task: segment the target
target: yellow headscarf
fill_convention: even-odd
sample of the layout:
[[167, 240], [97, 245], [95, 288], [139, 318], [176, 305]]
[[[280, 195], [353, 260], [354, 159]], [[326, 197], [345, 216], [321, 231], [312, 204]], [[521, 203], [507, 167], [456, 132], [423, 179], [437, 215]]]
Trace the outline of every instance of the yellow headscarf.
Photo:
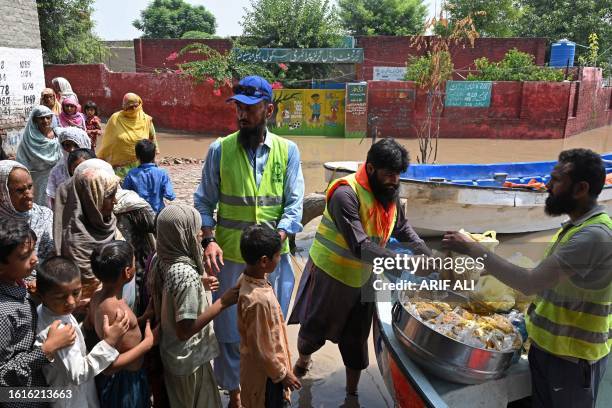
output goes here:
[[[151, 123], [152, 118], [143, 111], [142, 104], [142, 99], [137, 95], [133, 93], [127, 93], [123, 98], [122, 106], [124, 110], [114, 113], [109, 120], [104, 131], [101, 148], [97, 153], [98, 157], [108, 162], [115, 167], [125, 166], [130, 164], [136, 162], [135, 147], [136, 143], [141, 140], [150, 138]], [[131, 110], [125, 110], [126, 106], [138, 103], [138, 108]]]
[[52, 95], [54, 99], [54, 106], [49, 108], [53, 111], [54, 114], [58, 115], [60, 114], [62, 110], [61, 105], [56, 99], [54, 90], [51, 88], [44, 88], [42, 92], [41, 93], [40, 105], [44, 105], [43, 100], [44, 96], [48, 95]]

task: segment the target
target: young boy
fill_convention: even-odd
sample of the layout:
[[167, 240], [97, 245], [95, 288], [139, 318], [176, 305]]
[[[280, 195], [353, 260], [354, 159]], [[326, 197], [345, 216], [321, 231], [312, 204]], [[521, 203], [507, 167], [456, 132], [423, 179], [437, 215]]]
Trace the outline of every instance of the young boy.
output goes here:
[[267, 280], [267, 275], [273, 272], [280, 259], [281, 242], [279, 234], [274, 230], [258, 225], [248, 227], [243, 233], [240, 242], [241, 253], [247, 265], [242, 278], [237, 306], [238, 312], [238, 326], [241, 338], [240, 349], [240, 373], [241, 397], [243, 406], [250, 408], [264, 407], [269, 408], [283, 407], [290, 405], [290, 390], [301, 389], [301, 384], [292, 371], [285, 323], [279, 303], [275, 296], [273, 288]]
[[53, 362], [42, 369], [49, 386], [72, 391], [70, 399], [59, 399], [52, 404], [53, 407], [95, 408], [99, 407], [98, 397], [94, 377], [112, 364], [120, 354], [115, 348], [129, 328], [129, 316], [118, 309], [113, 325], [109, 325], [107, 316], [104, 316], [103, 329], [104, 338], [87, 354], [84, 336], [72, 314], [79, 301], [81, 293], [81, 282], [80, 271], [74, 262], [66, 258], [58, 256], [47, 259], [37, 270], [37, 292], [43, 302], [38, 308], [37, 343], [44, 343], [48, 336], [50, 324], [57, 320], [66, 325], [71, 325], [75, 328], [77, 340], [72, 346], [59, 350]]
[[[26, 290], [23, 279], [30, 275], [37, 263], [37, 256], [34, 250], [36, 238], [28, 223], [11, 219], [1, 219], [0, 224], [0, 387], [43, 387], [47, 385], [41, 369], [52, 361], [59, 350], [74, 343], [76, 337], [75, 328], [69, 324], [59, 328], [60, 322], [56, 320], [50, 326], [47, 338], [40, 346], [34, 344], [37, 319], [35, 307]], [[15, 401], [17, 406], [46, 406], [46, 404], [33, 403], [17, 405], [25, 401]]]
[[136, 156], [141, 164], [136, 168], [129, 171], [123, 182], [123, 188], [134, 191], [149, 203], [154, 211], [158, 214], [164, 207], [164, 198], [171, 201], [176, 198], [170, 178], [167, 171], [158, 167], [155, 163], [156, 145], [147, 139], [142, 139], [136, 145], [135, 150]]
[[116, 347], [121, 354], [108, 369], [96, 378], [101, 407], [119, 407], [146, 408], [150, 407], [150, 398], [148, 384], [145, 373], [142, 368], [143, 356], [153, 347], [155, 340], [148, 321], [146, 323], [144, 340], [142, 337], [137, 318], [122, 297], [123, 293], [123, 286], [132, 280], [135, 274], [135, 262], [134, 251], [131, 245], [124, 241], [112, 241], [97, 248], [92, 252], [91, 259], [92, 270], [94, 274], [102, 283], [102, 288], [93, 295], [90, 303], [88, 319], [95, 329], [98, 339], [104, 336], [104, 323], [108, 317], [111, 324], [114, 322], [115, 314], [118, 309], [127, 315], [129, 322], [129, 330], [118, 343]]

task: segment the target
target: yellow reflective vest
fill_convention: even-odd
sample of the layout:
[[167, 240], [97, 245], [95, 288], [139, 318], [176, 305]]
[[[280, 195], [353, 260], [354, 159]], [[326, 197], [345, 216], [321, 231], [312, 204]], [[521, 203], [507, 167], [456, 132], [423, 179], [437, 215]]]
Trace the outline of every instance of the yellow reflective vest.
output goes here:
[[[232, 134], [220, 139], [221, 152], [220, 169], [220, 189], [219, 204], [217, 216], [216, 239], [223, 251], [224, 258], [236, 262], [244, 263], [240, 250], [240, 238], [242, 231], [250, 225], [259, 224], [266, 225], [275, 230], [283, 212], [283, 195], [288, 159], [288, 145], [287, 141], [269, 132], [266, 137], [271, 138], [272, 144], [259, 187], [257, 185], [253, 168], [250, 163], [246, 152], [238, 140], [238, 131]], [[290, 249], [286, 239], [281, 252], [286, 254]]]
[[[526, 325], [528, 334], [539, 347], [555, 355], [566, 356], [593, 361], [598, 360], [610, 352], [612, 345], [612, 283], [608, 277], [604, 277], [600, 286], [595, 282], [589, 284], [589, 288], [579, 286], [572, 278], [565, 279], [554, 287], [545, 291], [539, 295], [529, 309], [526, 319]], [[607, 214], [603, 213], [592, 217], [581, 224], [573, 226], [563, 233], [563, 229], [559, 230], [546, 252], [546, 256], [552, 254], [557, 247], [566, 244], [575, 233], [590, 225], [601, 224], [612, 230], [612, 221]], [[599, 289], [590, 289], [594, 287]]]
[[[354, 256], [351, 252], [345, 239], [336, 227], [335, 223], [326, 206], [321, 222], [318, 227], [313, 244], [309, 253], [312, 262], [319, 268], [335, 279], [349, 286], [357, 288], [363, 286], [368, 280], [372, 272], [372, 267]], [[375, 196], [359, 184], [355, 177], [355, 173], [333, 181], [329, 188], [333, 188], [337, 183], [346, 183], [354, 190], [358, 198], [360, 219], [365, 232], [373, 242], [387, 242], [391, 235], [397, 219], [397, 208], [393, 216], [393, 222], [386, 236], [382, 237], [378, 235], [370, 212], [375, 203]]]

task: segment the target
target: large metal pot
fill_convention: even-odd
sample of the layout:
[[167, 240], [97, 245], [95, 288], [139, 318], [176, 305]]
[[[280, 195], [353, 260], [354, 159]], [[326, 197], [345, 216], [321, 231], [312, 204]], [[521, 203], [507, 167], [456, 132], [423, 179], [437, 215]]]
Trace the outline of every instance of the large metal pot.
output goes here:
[[501, 377], [505, 371], [509, 368], [516, 353], [520, 353], [520, 350], [503, 352], [479, 348], [468, 345], [446, 336], [429, 327], [409, 312], [398, 300], [393, 307], [393, 328], [397, 337], [404, 345], [407, 352], [411, 358], [425, 370], [448, 381], [465, 384], [476, 384]]

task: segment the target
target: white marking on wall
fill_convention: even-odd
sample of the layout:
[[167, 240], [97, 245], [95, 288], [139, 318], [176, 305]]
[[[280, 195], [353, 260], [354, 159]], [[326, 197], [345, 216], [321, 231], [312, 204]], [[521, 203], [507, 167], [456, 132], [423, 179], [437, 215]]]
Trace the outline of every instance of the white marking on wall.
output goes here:
[[45, 86], [42, 52], [40, 49], [12, 48], [0, 47], [0, 117], [9, 118], [19, 115], [26, 119], [34, 106], [38, 105], [41, 91]]

